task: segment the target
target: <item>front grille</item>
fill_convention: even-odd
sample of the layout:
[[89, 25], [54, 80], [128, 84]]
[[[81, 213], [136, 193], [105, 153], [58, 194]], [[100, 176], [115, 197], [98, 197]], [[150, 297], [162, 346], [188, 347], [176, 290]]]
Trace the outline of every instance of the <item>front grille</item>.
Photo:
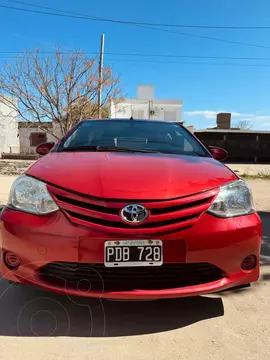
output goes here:
[[190, 263], [164, 264], [159, 267], [145, 267], [107, 268], [102, 264], [69, 263], [67, 262], [53, 262], [42, 267], [39, 272], [39, 275], [45, 282], [63, 287], [74, 288], [87, 291], [89, 290], [102, 292], [103, 291], [121, 291], [144, 290], [154, 290], [178, 288], [195, 285], [204, 284], [221, 279], [224, 275], [221, 269], [209, 263]]
[[[113, 230], [115, 231], [119, 230], [130, 234], [130, 230], [134, 233], [142, 231], [156, 234], [170, 232], [188, 228], [194, 225], [198, 218], [208, 209], [217, 193], [217, 189], [212, 190], [198, 194], [170, 200], [131, 200], [107, 199], [97, 198], [48, 185], [48, 189], [61, 209], [71, 222], [80, 225], [102, 228], [109, 231]], [[130, 224], [123, 221], [120, 215], [122, 208], [131, 203], [140, 204], [146, 207], [149, 213], [149, 217], [144, 222], [136, 224]]]
[[81, 201], [70, 198], [65, 197], [57, 194], [55, 194], [55, 197], [59, 200], [65, 203], [69, 204], [86, 209], [93, 210], [101, 213], [112, 214], [116, 214], [116, 216], [119, 212], [120, 211], [116, 208], [110, 208], [103, 206], [101, 206], [85, 202], [86, 201]]
[[[88, 222], [106, 226], [111, 227], [124, 228], [129, 229], [132, 227], [128, 224], [123, 222], [115, 221], [110, 221], [102, 219], [96, 218], [91, 217], [76, 213], [68, 211], [67, 212], [71, 217], [81, 219]], [[199, 216], [201, 214], [199, 213], [195, 214], [192, 214], [192, 215], [179, 218], [175, 219], [171, 219], [163, 221], [155, 222], [143, 223], [136, 226], [137, 229], [141, 229], [154, 228], [160, 227], [173, 224], [182, 222], [193, 219]]]

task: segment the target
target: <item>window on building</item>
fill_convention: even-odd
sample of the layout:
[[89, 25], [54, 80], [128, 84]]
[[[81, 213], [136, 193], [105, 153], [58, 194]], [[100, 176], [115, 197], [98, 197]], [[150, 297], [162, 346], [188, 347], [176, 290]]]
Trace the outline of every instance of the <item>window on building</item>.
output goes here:
[[34, 146], [35, 147], [47, 141], [47, 134], [45, 133], [31, 133], [30, 136], [30, 146]]

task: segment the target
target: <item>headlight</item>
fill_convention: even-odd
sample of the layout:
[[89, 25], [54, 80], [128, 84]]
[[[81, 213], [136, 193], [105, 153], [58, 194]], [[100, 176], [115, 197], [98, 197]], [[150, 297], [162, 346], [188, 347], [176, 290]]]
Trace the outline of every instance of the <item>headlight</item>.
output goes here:
[[43, 215], [51, 213], [60, 210], [56, 204], [49, 193], [47, 189], [46, 184], [40, 181], [25, 175], [22, 175], [15, 180], [12, 186], [9, 196], [8, 203], [7, 202], [8, 207], [30, 213], [38, 215]]
[[251, 191], [245, 182], [240, 180], [234, 182], [227, 185], [221, 187], [218, 195], [208, 211], [209, 212], [219, 217], [226, 218], [244, 215], [252, 213], [255, 211], [254, 208], [252, 195]]

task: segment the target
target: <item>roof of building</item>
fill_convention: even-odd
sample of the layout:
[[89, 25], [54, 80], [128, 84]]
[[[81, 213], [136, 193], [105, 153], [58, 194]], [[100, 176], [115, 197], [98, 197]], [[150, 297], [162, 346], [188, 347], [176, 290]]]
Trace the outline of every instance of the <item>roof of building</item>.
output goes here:
[[180, 121], [171, 121], [160, 119], [139, 119], [131, 117], [132, 118], [128, 117], [129, 118], [111, 118], [93, 119], [86, 119], [82, 120], [82, 122], [86, 122], [97, 121], [97, 122], [104, 121], [109, 121], [107, 122], [114, 121], [116, 122], [121, 121], [125, 121], [129, 122], [129, 121], [139, 122], [143, 122], [162, 123], [168, 123], [175, 124], [184, 125], [184, 122]]
[[[126, 98], [121, 101], [112, 99], [111, 102], [116, 106], [121, 106], [122, 104], [147, 105], [149, 104], [150, 100], [146, 99], [128, 98]], [[165, 98], [167, 99], [163, 99], [157, 98], [159, 99], [155, 99], [151, 100], [153, 104], [153, 106], [158, 105], [182, 105], [183, 103], [182, 99], [171, 99]]]
[[18, 126], [20, 128], [37, 128], [44, 127], [51, 128], [52, 126], [52, 122], [37, 122], [35, 123], [23, 121], [19, 121]]
[[229, 129], [218, 129], [215, 128], [211, 129], [195, 129], [195, 133], [232, 133], [243, 133], [264, 134], [270, 134], [270, 131], [264, 130], [253, 130]]

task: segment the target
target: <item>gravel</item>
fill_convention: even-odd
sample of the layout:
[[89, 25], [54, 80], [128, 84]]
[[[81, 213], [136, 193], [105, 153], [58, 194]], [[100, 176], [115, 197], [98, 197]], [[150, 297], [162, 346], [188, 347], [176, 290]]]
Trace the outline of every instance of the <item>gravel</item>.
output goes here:
[[34, 161], [26, 160], [1, 160], [0, 158], [0, 175], [14, 176], [23, 174], [27, 169], [30, 165], [34, 163]]

